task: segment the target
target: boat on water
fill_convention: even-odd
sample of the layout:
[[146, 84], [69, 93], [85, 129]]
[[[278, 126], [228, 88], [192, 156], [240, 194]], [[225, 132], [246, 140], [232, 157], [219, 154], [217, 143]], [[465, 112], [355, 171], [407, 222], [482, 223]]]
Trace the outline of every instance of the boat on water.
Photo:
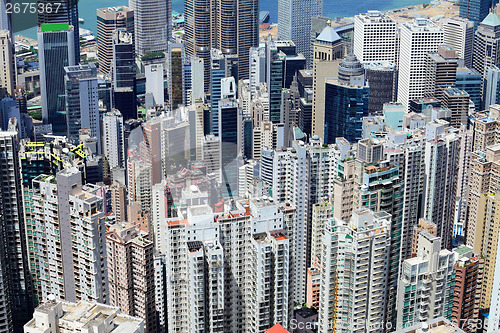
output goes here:
[[83, 23], [82, 24], [84, 23], [84, 19], [82, 18], [80, 18], [78, 19], [79, 23]]

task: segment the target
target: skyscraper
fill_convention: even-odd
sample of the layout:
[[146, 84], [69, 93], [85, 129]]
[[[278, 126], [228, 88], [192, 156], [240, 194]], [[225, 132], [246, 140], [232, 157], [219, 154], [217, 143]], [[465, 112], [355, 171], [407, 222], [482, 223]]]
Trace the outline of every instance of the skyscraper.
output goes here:
[[258, 0], [218, 0], [214, 1], [202, 0], [188, 0], [184, 2], [185, 22], [185, 33], [184, 37], [187, 55], [199, 57], [204, 60], [205, 72], [205, 90], [209, 89], [210, 52], [213, 48], [221, 50], [225, 55], [233, 54], [238, 56], [239, 66], [239, 78], [244, 79], [249, 78], [249, 48], [258, 46]]
[[13, 50], [13, 46], [11, 38], [10, 30], [0, 30], [0, 98], [6, 95], [13, 95], [14, 91], [14, 77]]
[[152, 103], [150, 106], [146, 102], [146, 107], [165, 106], [164, 85], [164, 68], [162, 64], [153, 64], [145, 66], [146, 86], [146, 96], [150, 94], [152, 98]]
[[408, 108], [410, 100], [418, 99], [423, 97], [427, 82], [424, 78], [425, 74], [421, 72], [425, 64], [426, 54], [438, 51], [438, 46], [443, 43], [444, 34], [441, 28], [428, 19], [416, 19], [412, 22], [407, 22], [402, 25], [400, 35], [399, 77], [398, 82], [398, 101]]
[[310, 39], [311, 23], [311, 17], [323, 15], [323, 0], [278, 0], [278, 39], [283, 40], [292, 40], [295, 44], [297, 48], [297, 53], [302, 53], [308, 61], [312, 55], [312, 47]]
[[120, 6], [118, 7], [110, 7], [97, 9], [97, 34], [98, 48], [99, 68], [99, 72], [103, 74], [107, 74], [111, 71], [113, 56], [113, 33], [115, 29], [124, 28], [126, 32], [134, 34], [134, 12], [129, 8], [125, 6]]
[[91, 63], [87, 65], [69, 66], [64, 68], [66, 73], [64, 80], [66, 95], [66, 105], [67, 137], [72, 144], [79, 144], [79, 131], [85, 128], [90, 130], [93, 137], [97, 139], [98, 149], [99, 153], [101, 149], [101, 137], [98, 94], [97, 77], [97, 70], [94, 64]]
[[397, 44], [396, 23], [391, 17], [378, 11], [369, 11], [365, 14], [360, 14], [355, 16], [354, 29], [354, 53], [361, 62], [370, 61], [387, 61], [395, 63], [396, 61]]
[[500, 19], [496, 12], [490, 12], [479, 25], [475, 33], [474, 43], [473, 64], [473, 68], [477, 70], [483, 76], [488, 67], [494, 66], [500, 66]]
[[0, 332], [22, 332], [22, 325], [29, 319], [29, 315], [33, 310], [33, 299], [31, 278], [29, 274], [26, 236], [25, 231], [23, 201], [21, 183], [21, 175], [19, 171], [19, 140], [18, 133], [14, 131], [0, 132], [0, 148], [2, 152], [0, 156], [0, 178], [4, 184], [0, 189], [0, 229], [2, 233], [0, 237], [0, 284], [2, 285], [0, 303], [0, 317], [4, 320], [0, 321]]
[[[68, 44], [73, 44], [73, 46], [68, 46], [70, 49], [75, 50], [68, 65], [79, 64], [80, 60], [80, 46], [79, 31], [78, 0], [64, 0], [60, 1], [48, 0], [37, 0], [38, 7], [42, 4], [46, 9], [49, 4], [54, 8], [57, 6], [58, 10], [43, 10], [38, 12], [38, 26], [41, 27], [46, 24], [61, 23], [66, 23], [73, 27], [72, 31], [73, 37], [70, 41], [68, 38]], [[60, 3], [60, 6], [56, 5]]]
[[441, 241], [439, 237], [433, 236], [426, 231], [422, 231], [418, 236], [417, 257], [405, 260], [403, 263], [402, 272], [398, 285], [397, 324], [397, 329], [408, 327], [414, 324], [414, 320], [425, 322], [430, 319], [443, 316], [449, 320], [451, 318], [453, 301], [454, 281], [454, 267], [455, 261], [453, 253], [446, 249], [441, 249]]
[[102, 126], [103, 154], [107, 157], [110, 168], [112, 169], [116, 167], [124, 167], [126, 158], [125, 151], [125, 144], [123, 118], [120, 112], [116, 109], [104, 114], [102, 120]]
[[440, 24], [444, 32], [444, 44], [451, 46], [457, 52], [457, 57], [464, 60], [465, 67], [472, 68], [474, 33], [474, 23], [469, 20], [461, 18], [444, 18], [440, 20]]
[[475, 28], [477, 28], [478, 24], [483, 21], [483, 20], [488, 14], [490, 9], [492, 9], [497, 2], [498, 4], [498, 0], [460, 0], [460, 6], [459, 17], [467, 19], [474, 22]]
[[109, 228], [106, 234], [106, 249], [108, 254], [109, 286], [109, 304], [120, 308], [122, 313], [128, 315], [143, 319], [145, 323], [145, 332], [152, 333], [156, 333], [156, 316], [154, 295], [155, 287], [154, 283], [153, 242], [148, 238], [148, 234], [141, 231], [139, 227], [130, 223], [117, 223]]
[[74, 27], [64, 23], [56, 23], [52, 24], [43, 24], [38, 30], [39, 64], [40, 62], [40, 79], [42, 102], [42, 117], [45, 124], [52, 124], [53, 133], [66, 134], [67, 129], [66, 120], [65, 92], [64, 81], [65, 72], [64, 67], [75, 65], [75, 52], [73, 40], [74, 36]]
[[[176, 109], [180, 104], [184, 104], [185, 99], [185, 95], [187, 92], [184, 88], [184, 83], [187, 78], [184, 77], [185, 53], [184, 48], [184, 44], [175, 44], [173, 43], [168, 45], [167, 60], [168, 86], [168, 92], [170, 103], [172, 109]], [[189, 65], [190, 67], [190, 60]]]
[[135, 51], [137, 55], [143, 56], [152, 52], [162, 52], [166, 51], [168, 42], [171, 38], [171, 24], [170, 1], [150, 0], [129, 0], [129, 7], [134, 13], [134, 29]]
[[125, 120], [137, 118], [136, 86], [135, 81], [136, 77], [135, 70], [135, 62], [133, 36], [124, 29], [117, 29], [113, 35], [113, 65], [112, 69], [113, 95], [114, 108], [118, 109], [122, 114]]
[[238, 170], [240, 161], [242, 154], [242, 116], [235, 97], [236, 89], [233, 77], [222, 80], [222, 98], [219, 102], [218, 108], [220, 147], [220, 175], [222, 184], [222, 191], [224, 196], [229, 197], [238, 196]]
[[338, 79], [326, 79], [325, 95], [324, 136], [326, 144], [334, 144], [336, 137], [343, 137], [349, 141], [354, 142], [362, 138], [361, 132], [362, 126], [362, 118], [368, 115], [368, 102], [369, 88], [365, 83], [364, 70], [363, 66], [354, 55], [348, 55], [339, 66]]
[[344, 56], [344, 45], [343, 40], [335, 31], [331, 26], [326, 26], [316, 39], [313, 45], [313, 85], [312, 126], [311, 135], [318, 135], [322, 140], [324, 137], [324, 130], [325, 118], [324, 114], [325, 88], [325, 81], [327, 77], [336, 77], [338, 72], [338, 65], [342, 60]]
[[[81, 300], [104, 303], [108, 301], [107, 275], [103, 196], [103, 188], [93, 184], [81, 185], [81, 173], [73, 167], [58, 172], [56, 176], [40, 175], [33, 180], [33, 186], [34, 226], [39, 231], [33, 246], [36, 260], [35, 264], [39, 265], [39, 275], [41, 295], [43, 300], [47, 300], [49, 295], [53, 295], [58, 299], [69, 301]], [[79, 242], [72, 242], [71, 239], [79, 239]]]
[[489, 109], [491, 105], [494, 105], [500, 103], [500, 68], [494, 65], [485, 69], [483, 76], [483, 100], [481, 105], [477, 109], [481, 108], [482, 109]]
[[367, 209], [359, 209], [354, 211], [351, 219], [347, 222], [335, 219], [325, 220], [324, 234], [321, 240], [321, 274], [319, 306], [319, 331], [327, 333], [357, 331], [376, 332], [378, 328], [371, 328], [371, 323], [385, 323], [385, 316], [387, 304], [388, 280], [387, 276], [389, 257], [391, 246], [391, 215], [384, 212], [375, 213]]
[[450, 88], [455, 86], [456, 76], [456, 70], [458, 66], [458, 62], [456, 58], [456, 54], [455, 50], [448, 46], [439, 46], [437, 53], [433, 52], [426, 55], [425, 67], [427, 82], [424, 92], [424, 96], [428, 98], [435, 98], [438, 100], [442, 101], [445, 89]]

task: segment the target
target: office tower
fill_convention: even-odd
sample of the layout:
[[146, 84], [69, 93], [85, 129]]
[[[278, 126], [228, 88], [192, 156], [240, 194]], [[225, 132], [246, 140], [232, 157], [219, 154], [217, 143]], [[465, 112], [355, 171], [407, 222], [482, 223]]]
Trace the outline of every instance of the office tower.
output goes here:
[[399, 71], [398, 86], [398, 101], [408, 108], [411, 100], [423, 98], [428, 82], [424, 79], [425, 75], [422, 71], [426, 61], [426, 54], [438, 51], [438, 46], [442, 44], [444, 36], [442, 29], [432, 22], [426, 19], [416, 19], [412, 22], [404, 23], [401, 28], [400, 37]]
[[440, 237], [432, 236], [428, 232], [424, 231], [419, 234], [418, 239], [417, 257], [405, 260], [403, 263], [402, 272], [397, 289], [398, 294], [397, 305], [397, 325], [396, 329], [401, 329], [413, 325], [415, 320], [424, 322], [430, 319], [443, 316], [449, 320], [452, 314], [454, 283], [454, 267], [455, 261], [453, 252], [446, 249], [441, 250], [441, 241]]
[[73, 44], [70, 46], [66, 46], [75, 51], [71, 54], [72, 58], [69, 62], [69, 65], [75, 65], [80, 63], [80, 47], [79, 30], [78, 1], [72, 0], [65, 0], [57, 2], [50, 0], [38, 0], [37, 3], [39, 7], [42, 3], [47, 9], [47, 5], [52, 5], [52, 9], [59, 3], [61, 3], [57, 10], [46, 10], [37, 12], [38, 24], [39, 28], [46, 24], [67, 24], [73, 27], [72, 31], [73, 37], [67, 40], [67, 44]]
[[153, 98], [153, 104], [148, 107], [160, 107], [165, 105], [164, 90], [164, 69], [162, 64], [153, 64], [145, 66], [146, 88], [146, 95], [151, 94]]
[[461, 18], [442, 18], [439, 23], [444, 32], [444, 44], [453, 48], [456, 52], [457, 58], [464, 60], [465, 67], [472, 68], [474, 33], [474, 22]]
[[56, 23], [52, 24], [43, 24], [38, 30], [39, 63], [40, 71], [40, 79], [42, 102], [42, 116], [44, 124], [52, 124], [53, 133], [58, 134], [67, 134], [66, 120], [65, 91], [64, 80], [65, 72], [64, 67], [76, 65], [75, 60], [75, 52], [73, 40], [74, 36], [74, 27], [64, 23]]
[[191, 79], [192, 83], [191, 84], [192, 88], [191, 95], [191, 102], [197, 99], [204, 99], [205, 83], [204, 63], [203, 59], [194, 57], [195, 58], [191, 58]]
[[442, 107], [448, 108], [451, 112], [451, 118], [450, 125], [456, 128], [459, 128], [463, 125], [467, 126], [468, 122], [468, 118], [470, 99], [468, 93], [462, 90], [455, 88], [447, 88], [443, 90], [442, 99]]
[[376, 62], [368, 63], [364, 62], [363, 65], [365, 71], [367, 83], [369, 87], [368, 104], [368, 113], [371, 115], [379, 113], [382, 109], [384, 104], [395, 100], [396, 94], [396, 81], [397, 75], [396, 64], [387, 62], [380, 63]]
[[7, 30], [11, 31], [12, 27], [11, 26], [11, 14], [7, 12], [6, 7], [7, 1], [0, 4], [0, 30]]
[[185, 23], [185, 39], [186, 54], [203, 59], [205, 68], [205, 89], [209, 89], [210, 53], [211, 48], [222, 50], [225, 55], [237, 55], [239, 66], [239, 79], [247, 79], [249, 75], [249, 48], [258, 46], [258, 0], [221, 0], [210, 2], [203, 0], [189, 0], [184, 3]]
[[38, 333], [47, 332], [48, 326], [52, 331], [69, 330], [73, 331], [80, 330], [84, 330], [93, 327], [99, 327], [101, 333], [127, 332], [130, 333], [144, 333], [144, 320], [120, 314], [120, 308], [97, 303], [81, 301], [75, 303], [50, 299], [38, 307], [34, 312], [33, 317], [24, 327], [24, 333]]
[[[83, 300], [91, 302], [107, 302], [108, 298], [105, 235], [105, 225], [103, 201], [103, 189], [96, 185], [89, 184], [81, 186], [81, 174], [75, 167], [58, 172], [56, 176], [48, 176], [43, 174], [33, 179], [33, 190], [34, 224], [37, 235], [31, 251], [35, 251], [34, 264], [39, 265], [38, 277], [42, 301], [49, 299], [49, 295], [53, 295], [58, 299], [63, 299], [68, 301]], [[80, 242], [71, 242], [71, 239], [78, 239]]]
[[138, 56], [143, 56], [153, 52], [162, 52], [166, 51], [168, 42], [171, 38], [171, 17], [169, 1], [145, 0], [129, 0], [129, 8], [133, 11], [134, 19], [134, 30], [135, 52]]
[[197, 99], [191, 106], [188, 112], [190, 131], [189, 137], [190, 141], [190, 147], [192, 156], [190, 158], [191, 160], [202, 161], [202, 141], [204, 137], [204, 116], [208, 109], [208, 105], [204, 103], [201, 99]]
[[220, 164], [220, 138], [213, 135], [206, 135], [202, 140], [202, 159], [206, 164], [207, 170], [207, 174], [215, 174], [216, 179], [220, 181], [220, 169], [221, 171]]
[[20, 111], [16, 104], [16, 100], [13, 97], [7, 96], [0, 100], [0, 130], [7, 131], [9, 126], [10, 118], [16, 118], [20, 124]]
[[118, 110], [112, 110], [112, 111], [105, 113], [102, 118], [102, 135], [103, 145], [102, 150], [107, 159], [111, 169], [117, 168], [123, 168], [125, 165], [126, 154], [125, 156], [125, 146], [123, 117]]
[[184, 48], [184, 44], [169, 44], [168, 48], [167, 57], [168, 88], [168, 93], [170, 104], [172, 109], [176, 109], [180, 104], [185, 104], [185, 94], [187, 93], [184, 87], [184, 83], [185, 79], [184, 76], [183, 65], [185, 57]]
[[226, 72], [225, 67], [226, 65], [225, 58], [221, 51], [216, 49], [212, 49], [210, 61], [211, 61], [210, 74], [210, 91], [211, 113], [211, 133], [218, 136], [219, 124], [218, 107], [218, 103], [221, 98], [221, 80], [226, 77]]
[[111, 210], [114, 214], [117, 222], [127, 221], [127, 205], [126, 186], [118, 181], [114, 180], [110, 187], [111, 203]]
[[483, 88], [483, 100], [481, 105], [481, 109], [489, 109], [491, 105], [494, 105], [500, 103], [500, 68], [493, 66], [486, 68], [484, 75]]
[[475, 33], [474, 41], [473, 64], [473, 68], [477, 70], [480, 74], [484, 75], [488, 67], [495, 66], [500, 66], [499, 58], [500, 32], [500, 19], [496, 12], [490, 12], [481, 22]]
[[344, 56], [344, 46], [343, 39], [335, 32], [334, 28], [327, 26], [323, 30], [318, 36], [315, 41], [313, 49], [313, 95], [312, 118], [312, 127], [311, 134], [324, 138], [324, 127], [325, 121], [324, 116], [325, 86], [324, 82], [327, 77], [336, 77], [338, 73], [338, 65]]
[[454, 287], [453, 304], [451, 320], [459, 324], [458, 326], [466, 332], [475, 332], [477, 327], [474, 327], [479, 319], [480, 301], [484, 267], [484, 260], [479, 256], [472, 256], [473, 249], [466, 246], [462, 246], [453, 251], [455, 255], [459, 257], [455, 265], [455, 280]]
[[238, 106], [235, 97], [235, 84], [234, 79], [230, 78], [227, 81], [230, 86], [226, 92], [225, 79], [223, 81], [222, 94], [226, 97], [219, 101], [219, 107], [218, 111], [219, 121], [220, 153], [220, 173], [223, 195], [227, 197], [237, 196], [238, 190], [238, 171], [241, 155], [242, 157], [242, 119], [241, 111]]
[[1, 98], [7, 95], [14, 95], [14, 75], [13, 50], [11, 36], [9, 30], [0, 30], [0, 94], [0, 98]]
[[462, 18], [467, 19], [475, 23], [475, 30], [481, 21], [482, 22], [489, 13], [491, 8], [492, 10], [497, 2], [498, 4], [498, 0], [460, 0], [460, 6], [459, 17]]
[[80, 129], [90, 129], [92, 137], [97, 139], [98, 150], [100, 153], [101, 147], [101, 137], [98, 92], [97, 79], [97, 70], [94, 64], [91, 63], [87, 65], [69, 66], [64, 68], [65, 73], [64, 82], [66, 95], [65, 99], [66, 103], [66, 112], [67, 136], [71, 144], [78, 144], [79, 140], [78, 138]]
[[257, 88], [259, 87], [261, 82], [266, 82], [266, 47], [260, 44], [259, 47], [254, 47], [250, 48], [250, 61], [249, 59], [250, 65], [249, 83], [252, 97], [255, 96]]
[[2, 293], [0, 315], [3, 319], [0, 327], [3, 332], [22, 332], [22, 324], [27, 321], [33, 309], [33, 291], [28, 266], [28, 258], [24, 219], [22, 190], [21, 185], [21, 175], [19, 171], [19, 142], [18, 133], [14, 131], [1, 131], [0, 136], [0, 148], [3, 152], [0, 158], [0, 172], [3, 185], [0, 191], [0, 198], [2, 202], [0, 209], [1, 246], [0, 265], [0, 280], [3, 288]]
[[106, 249], [108, 256], [109, 298], [109, 304], [120, 308], [122, 313], [131, 316], [144, 319], [145, 332], [156, 332], [156, 317], [155, 300], [153, 296], [155, 291], [154, 274], [153, 242], [148, 239], [148, 234], [140, 231], [139, 227], [129, 223], [118, 223], [111, 225], [106, 233]]
[[269, 42], [266, 47], [267, 49], [267, 73], [266, 77], [267, 83], [267, 88], [269, 96], [269, 120], [274, 123], [279, 123], [281, 120], [281, 94], [283, 86], [284, 63], [286, 55], [277, 48], [277, 43]]
[[[371, 323], [385, 323], [385, 319], [388, 285], [387, 273], [391, 243], [390, 215], [384, 212], [375, 213], [367, 209], [354, 210], [352, 217], [348, 223], [334, 218], [325, 223], [321, 247], [321, 281], [319, 305], [319, 331], [324, 332], [346, 332], [358, 329], [368, 332], [380, 331], [380, 327], [376, 327]], [[367, 267], [371, 269], [362, 269]]]
[[137, 119], [137, 109], [135, 75], [135, 58], [134, 51], [133, 36], [124, 29], [117, 29], [113, 34], [113, 63], [112, 71], [113, 93], [113, 98], [114, 108], [118, 109], [123, 114], [124, 120]]
[[378, 11], [369, 11], [365, 14], [359, 14], [355, 16], [354, 23], [354, 54], [360, 61], [365, 62], [369, 61], [374, 62], [386, 61], [394, 63], [398, 60], [396, 55], [397, 49], [396, 22], [391, 17]]
[[425, 67], [426, 77], [428, 81], [424, 91], [424, 96], [428, 98], [435, 98], [441, 102], [443, 98], [443, 92], [444, 90], [455, 86], [456, 76], [456, 71], [458, 64], [455, 50], [448, 46], [444, 45], [440, 45], [437, 52], [429, 53], [426, 60]]
[[323, 0], [311, 0], [307, 1], [291, 0], [280, 0], [278, 3], [278, 39], [283, 40], [290, 40], [294, 42], [297, 47], [297, 53], [302, 53], [306, 59], [310, 59], [312, 55], [312, 46], [310, 42], [311, 18], [323, 14]]
[[325, 143], [330, 144], [334, 143], [337, 137], [343, 137], [349, 141], [354, 142], [362, 138], [362, 117], [368, 116], [369, 88], [365, 83], [364, 69], [363, 66], [353, 54], [345, 57], [338, 67], [338, 79], [327, 79], [325, 82], [325, 92], [324, 133]]
[[427, 124], [426, 128], [427, 134], [425, 145], [425, 159], [424, 182], [422, 206], [423, 217], [437, 225], [437, 236], [441, 238], [441, 243], [444, 248], [451, 248], [452, 241], [454, 212], [456, 189], [459, 140], [458, 136], [453, 133], [445, 133], [444, 128], [448, 123], [444, 121], [434, 121]]
[[482, 80], [482, 75], [474, 69], [470, 69], [466, 67], [458, 67], [456, 73], [456, 78], [455, 87], [468, 93], [470, 99], [474, 104], [476, 111], [482, 109], [481, 106], [482, 92], [481, 94]]
[[297, 50], [296, 46], [294, 42], [290, 40], [280, 40], [272, 42], [276, 48], [278, 52], [281, 51], [285, 55], [284, 59], [283, 68], [283, 77], [282, 88], [290, 88], [292, 82], [295, 75], [297, 75], [298, 71], [306, 68], [306, 60], [304, 56], [300, 53], [295, 50]]
[[113, 7], [101, 8], [96, 10], [97, 16], [97, 34], [98, 48], [99, 68], [99, 72], [103, 74], [107, 74], [111, 72], [113, 56], [113, 33], [116, 29], [123, 28], [127, 33], [134, 34], [134, 12], [129, 8], [125, 6]]
[[182, 102], [185, 106], [189, 106], [193, 98], [191, 97], [192, 87], [192, 70], [191, 57], [185, 56], [185, 55], [181, 57], [181, 65], [182, 82], [178, 81], [182, 88], [183, 93]]

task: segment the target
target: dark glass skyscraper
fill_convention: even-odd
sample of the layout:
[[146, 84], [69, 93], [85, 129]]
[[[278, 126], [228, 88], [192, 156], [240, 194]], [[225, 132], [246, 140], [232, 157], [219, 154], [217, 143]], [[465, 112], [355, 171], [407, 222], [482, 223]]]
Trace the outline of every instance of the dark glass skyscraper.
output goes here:
[[259, 23], [258, 0], [185, 0], [184, 4], [185, 20], [185, 31], [184, 38], [187, 55], [203, 58], [205, 66], [205, 89], [208, 90], [208, 77], [210, 69], [210, 50], [214, 48], [222, 51], [224, 55], [233, 54], [238, 55], [238, 63], [239, 79], [247, 79], [249, 75], [249, 48], [258, 46], [259, 31], [258, 27]]
[[67, 23], [54, 23], [52, 24], [42, 24], [38, 31], [38, 40], [40, 79], [42, 102], [42, 116], [44, 124], [52, 124], [53, 132], [66, 134], [66, 120], [65, 91], [64, 80], [65, 72], [64, 67], [75, 65], [74, 32], [73, 27]]
[[[38, 23], [39, 27], [44, 24], [57, 23], [67, 23], [75, 28], [72, 31], [74, 35], [72, 41], [75, 50], [73, 63], [77, 65], [80, 61], [80, 48], [79, 33], [78, 0], [37, 0], [38, 6], [42, 6], [48, 10], [39, 11], [38, 16]], [[50, 5], [51, 10], [48, 9]]]
[[231, 98], [229, 99], [223, 99], [219, 101], [219, 124], [220, 150], [222, 192], [224, 197], [234, 197], [238, 195], [238, 170], [241, 153], [242, 121], [236, 100]]
[[325, 91], [325, 120], [324, 141], [328, 144], [334, 144], [337, 137], [343, 137], [351, 142], [355, 142], [362, 138], [362, 118], [368, 116], [368, 107], [369, 87], [364, 87], [352, 86], [340, 84], [335, 80], [327, 80]]
[[113, 36], [113, 66], [112, 70], [113, 84], [113, 101], [114, 107], [122, 113], [124, 120], [133, 119], [137, 118], [136, 83], [135, 85], [136, 80], [134, 48], [132, 34], [128, 33], [125, 29], [117, 29]]
[[498, 3], [498, 0], [460, 0], [460, 6], [459, 17], [464, 18], [473, 21], [476, 28], [481, 21], [488, 15], [490, 8], [493, 8], [496, 3]]

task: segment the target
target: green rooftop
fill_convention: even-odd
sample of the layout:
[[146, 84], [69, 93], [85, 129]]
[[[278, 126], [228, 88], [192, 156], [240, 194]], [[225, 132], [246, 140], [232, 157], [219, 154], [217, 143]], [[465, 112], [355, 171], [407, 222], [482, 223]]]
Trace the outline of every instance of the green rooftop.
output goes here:
[[69, 23], [53, 23], [49, 24], [42, 24], [41, 27], [41, 32], [48, 32], [65, 31], [69, 31]]

